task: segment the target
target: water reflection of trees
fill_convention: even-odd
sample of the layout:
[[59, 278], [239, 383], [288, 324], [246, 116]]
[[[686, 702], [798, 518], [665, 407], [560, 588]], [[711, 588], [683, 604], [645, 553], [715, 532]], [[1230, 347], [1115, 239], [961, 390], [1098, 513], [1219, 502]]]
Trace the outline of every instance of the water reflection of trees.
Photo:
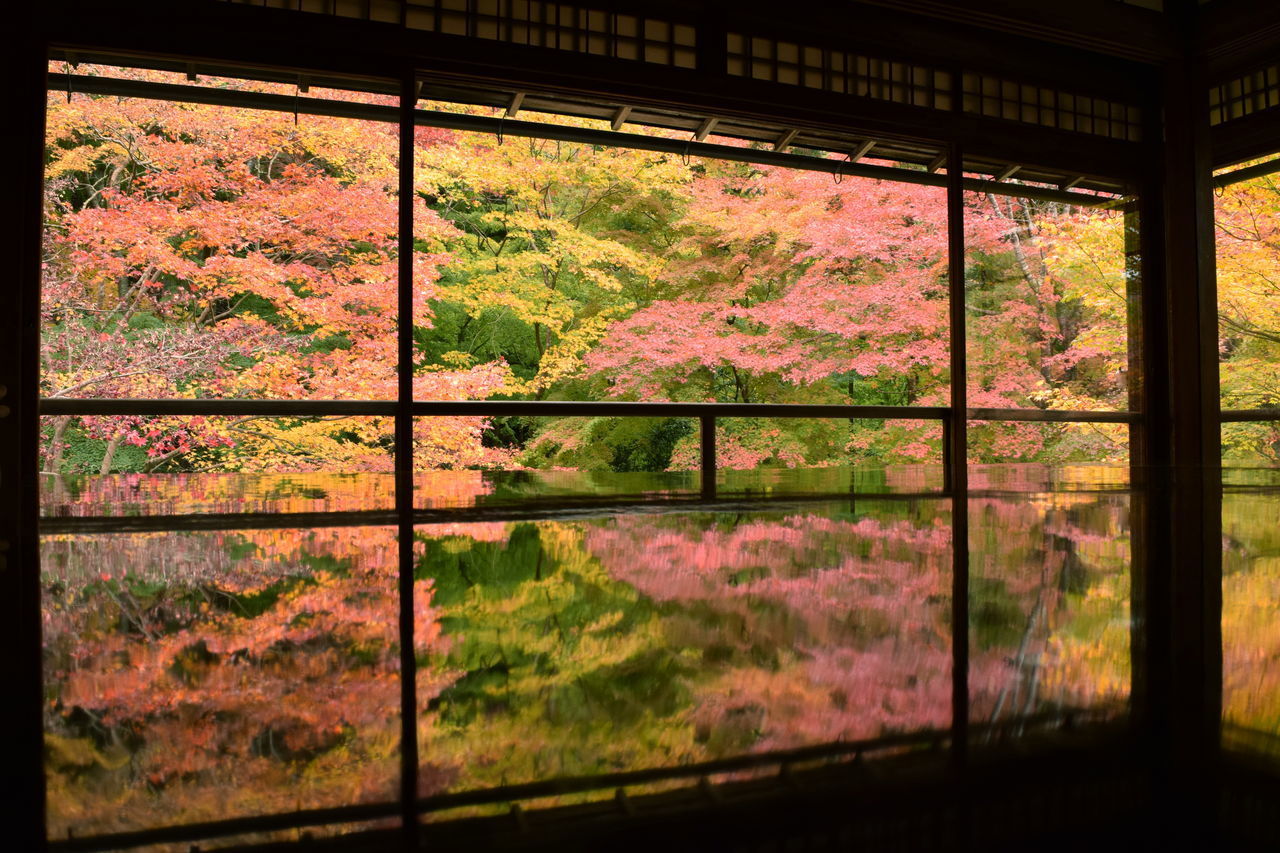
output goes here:
[[[742, 752], [948, 726], [950, 719], [951, 556], [948, 502], [923, 499], [814, 505], [804, 511], [617, 516], [599, 520], [440, 524], [418, 528], [417, 647], [423, 793], [700, 760]], [[393, 797], [399, 735], [394, 528], [323, 529], [47, 537], [44, 551], [47, 729], [53, 834], [103, 831]], [[1116, 701], [1127, 694], [1127, 523], [1124, 500], [1079, 494], [973, 501], [973, 697], [975, 719]]]

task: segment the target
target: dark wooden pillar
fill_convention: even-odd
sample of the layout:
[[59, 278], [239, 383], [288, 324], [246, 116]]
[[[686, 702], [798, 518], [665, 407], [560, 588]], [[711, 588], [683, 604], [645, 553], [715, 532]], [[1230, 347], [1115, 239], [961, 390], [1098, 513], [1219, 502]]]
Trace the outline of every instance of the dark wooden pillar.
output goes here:
[[1216, 778], [1221, 707], [1221, 500], [1217, 304], [1207, 87], [1203, 65], [1194, 48], [1197, 9], [1192, 3], [1176, 3], [1171, 10], [1184, 37], [1184, 58], [1165, 66], [1162, 83], [1163, 149], [1158, 178], [1160, 228], [1164, 242], [1160, 264], [1163, 281], [1152, 281], [1166, 304], [1161, 318], [1166, 378], [1154, 378], [1152, 433], [1167, 433], [1152, 460], [1166, 454], [1172, 468], [1153, 477], [1149, 535], [1153, 545], [1147, 577], [1149, 661], [1152, 665], [1150, 689], [1153, 734], [1164, 745], [1162, 762], [1170, 813], [1185, 816], [1167, 827], [1171, 832], [1212, 832], [1217, 797]]
[[0, 315], [0, 645], [3, 649], [5, 701], [0, 702], [0, 728], [5, 734], [4, 758], [0, 763], [5, 792], [0, 820], [8, 850], [44, 850], [44, 791], [42, 764], [41, 622], [36, 530], [38, 505], [36, 442], [39, 426], [36, 414], [38, 341], [38, 311], [41, 253], [45, 88], [45, 52], [31, 7], [23, 6], [7, 10], [6, 59], [10, 118], [8, 140], [17, 147], [8, 172], [4, 197], [7, 264]]

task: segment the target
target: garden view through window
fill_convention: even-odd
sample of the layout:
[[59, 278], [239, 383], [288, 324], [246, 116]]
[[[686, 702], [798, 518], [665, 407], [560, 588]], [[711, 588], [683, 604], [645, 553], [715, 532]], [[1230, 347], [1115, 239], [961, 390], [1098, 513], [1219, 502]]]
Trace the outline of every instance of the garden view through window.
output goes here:
[[[907, 735], [894, 749], [922, 749], [953, 736], [958, 682], [970, 739], [1083, 716], [1123, 718], [1130, 693], [1131, 512], [1128, 467], [1134, 391], [1135, 220], [1126, 205], [1015, 184], [964, 191], [957, 222], [946, 172], [864, 157], [882, 173], [805, 168], [848, 152], [796, 151], [794, 167], [566, 140], [556, 129], [597, 127], [589, 120], [544, 115], [545, 138], [417, 125], [412, 134], [412, 235], [402, 234], [400, 123], [162, 99], [186, 75], [82, 65], [75, 74], [158, 84], [157, 97], [49, 93], [41, 368], [45, 716], [50, 839], [90, 836], [315, 808], [398, 801], [405, 731], [417, 736], [413, 790], [421, 797]], [[967, 432], [968, 491], [952, 490], [947, 436]], [[395, 97], [313, 89], [307, 97], [396, 108]], [[198, 85], [295, 96], [295, 86], [206, 78]], [[420, 101], [419, 108], [491, 116], [491, 109]], [[396, 470], [412, 472], [412, 502], [397, 501]], [[413, 357], [407, 385], [396, 356], [407, 335]], [[411, 436], [411, 458], [396, 458], [397, 424]], [[705, 141], [740, 150], [763, 146], [713, 134]], [[564, 794], [559, 803], [613, 795], [612, 789]], [[967, 580], [967, 611], [955, 599], [958, 566]], [[478, 401], [502, 404], [494, 413], [452, 405]], [[953, 412], [957, 382], [969, 411]]]
[[1222, 412], [1223, 501], [1222, 660], [1223, 743], [1232, 748], [1273, 756], [1280, 755], [1280, 710], [1277, 685], [1275, 602], [1280, 593], [1274, 549], [1280, 522], [1280, 483], [1274, 473], [1280, 454], [1280, 291], [1277, 287], [1280, 253], [1277, 227], [1280, 193], [1271, 157], [1241, 165], [1242, 175], [1222, 174], [1214, 198], [1218, 303], [1220, 396]]

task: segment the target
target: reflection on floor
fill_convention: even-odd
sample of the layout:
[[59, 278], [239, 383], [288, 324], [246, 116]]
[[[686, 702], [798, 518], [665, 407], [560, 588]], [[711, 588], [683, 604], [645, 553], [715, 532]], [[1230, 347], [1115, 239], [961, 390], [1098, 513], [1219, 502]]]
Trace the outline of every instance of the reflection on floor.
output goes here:
[[[969, 741], [977, 748], [1126, 716], [1130, 681], [1130, 509], [1123, 469], [975, 468], [967, 496], [969, 611], [956, 621], [951, 528], [956, 505], [936, 469], [723, 472], [718, 500], [701, 504], [687, 475], [585, 475], [574, 472], [435, 472], [421, 476], [413, 571], [419, 792], [455, 818], [505, 811], [526, 784], [531, 806], [644, 796], [701, 783], [710, 790], [859, 758], [947, 755], [954, 720], [954, 630], [968, 622]], [[43, 555], [49, 837], [65, 839], [362, 803], [361, 828], [395, 821], [401, 729], [396, 529], [385, 475], [121, 475], [53, 483], [46, 489]], [[1270, 697], [1264, 683], [1245, 672], [1249, 696]], [[1259, 557], [1249, 565], [1261, 584], [1272, 565]], [[557, 789], [544, 783], [574, 777], [602, 778]], [[1264, 548], [1237, 531], [1240, 548]], [[1256, 711], [1242, 700], [1239, 723]]]

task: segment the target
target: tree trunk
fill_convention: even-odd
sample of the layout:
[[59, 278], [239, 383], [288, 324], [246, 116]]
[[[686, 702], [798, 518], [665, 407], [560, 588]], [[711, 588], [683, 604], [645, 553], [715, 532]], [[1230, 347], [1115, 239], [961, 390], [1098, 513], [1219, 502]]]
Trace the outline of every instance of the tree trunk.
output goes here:
[[100, 467], [99, 474], [104, 475], [110, 473], [111, 467], [122, 436], [117, 435], [110, 440], [107, 445], [105, 454]]
[[64, 450], [63, 437], [70, 420], [70, 416], [56, 417], [49, 451], [46, 456], [46, 473], [55, 474], [61, 473]]

